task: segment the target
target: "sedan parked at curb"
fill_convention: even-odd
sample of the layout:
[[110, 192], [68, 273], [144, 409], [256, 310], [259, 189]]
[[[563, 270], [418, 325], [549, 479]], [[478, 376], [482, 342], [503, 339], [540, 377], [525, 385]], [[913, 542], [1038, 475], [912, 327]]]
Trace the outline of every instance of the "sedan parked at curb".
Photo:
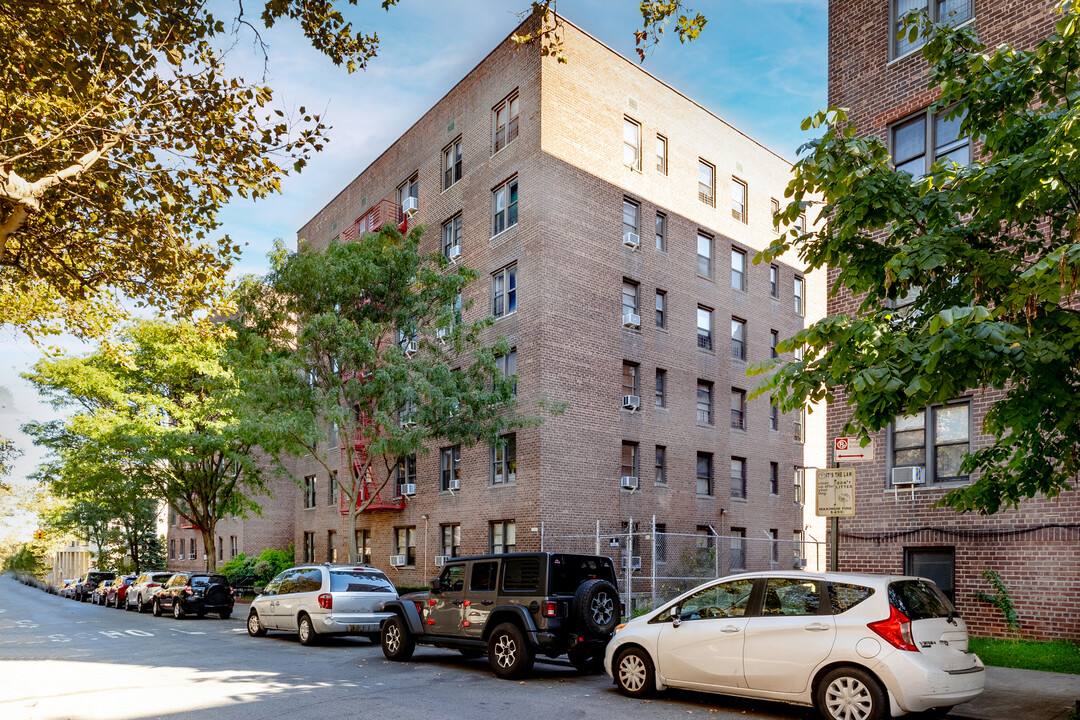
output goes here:
[[621, 692], [634, 698], [672, 687], [815, 706], [826, 720], [877, 720], [906, 713], [945, 709], [972, 700], [984, 690], [984, 665], [968, 648], [968, 629], [950, 601], [933, 582], [924, 578], [846, 573], [808, 573], [797, 571], [741, 574], [711, 581], [619, 627], [605, 654], [605, 668]]
[[201, 619], [207, 613], [217, 613], [221, 619], [228, 619], [231, 615], [234, 604], [232, 589], [224, 575], [211, 573], [178, 572], [154, 596], [152, 602], [153, 615], [159, 617], [167, 611], [176, 619], [181, 619], [190, 613]]
[[109, 588], [113, 585], [114, 580], [110, 579], [100, 581], [91, 592], [91, 603], [97, 605], [105, 605]]
[[127, 610], [135, 609], [140, 613], [148, 611], [152, 608], [152, 598], [168, 581], [173, 576], [172, 572], [163, 571], [145, 572], [138, 577], [125, 593], [124, 605]]
[[119, 609], [125, 606], [125, 599], [127, 590], [137, 577], [133, 575], [124, 575], [114, 581], [109, 587], [106, 593], [106, 598], [104, 604], [107, 608], [110, 606]]
[[273, 579], [252, 603], [247, 622], [248, 631], [251, 636], [264, 636], [268, 630], [282, 630], [296, 633], [303, 645], [314, 645], [320, 637], [332, 635], [363, 635], [374, 641], [378, 638], [380, 623], [392, 614], [382, 611], [383, 604], [398, 597], [395, 587], [382, 571], [372, 566], [323, 564], [299, 566], [286, 570]]

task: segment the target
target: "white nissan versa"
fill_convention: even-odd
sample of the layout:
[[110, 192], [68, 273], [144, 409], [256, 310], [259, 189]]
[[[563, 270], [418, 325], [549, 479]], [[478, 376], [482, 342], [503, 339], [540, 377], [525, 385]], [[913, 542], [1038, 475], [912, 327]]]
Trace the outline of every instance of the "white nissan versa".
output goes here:
[[606, 650], [605, 668], [623, 694], [639, 697], [668, 686], [815, 706], [826, 720], [877, 720], [910, 712], [941, 711], [970, 700], [982, 692], [985, 680], [984, 666], [977, 656], [968, 652], [968, 629], [950, 601], [934, 583], [926, 578], [846, 573], [811, 573], [796, 571], [741, 574], [710, 581], [617, 628]]

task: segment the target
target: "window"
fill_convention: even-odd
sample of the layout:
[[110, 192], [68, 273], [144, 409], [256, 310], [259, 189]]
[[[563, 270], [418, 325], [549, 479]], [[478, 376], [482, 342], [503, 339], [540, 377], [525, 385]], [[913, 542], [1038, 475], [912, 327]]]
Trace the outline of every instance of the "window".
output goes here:
[[196, 539], [191, 537], [189, 548], [190, 548], [189, 555], [189, 559], [194, 560], [198, 558]]
[[771, 563], [775, 564], [779, 562], [779, 533], [778, 529], [770, 529], [768, 533], [771, 539], [770, 542], [770, 559]]
[[715, 207], [715, 170], [714, 166], [703, 160], [699, 159], [699, 200], [707, 205]]
[[655, 461], [654, 480], [657, 485], [664, 485], [667, 483], [666, 476], [666, 446], [655, 446]]
[[655, 403], [656, 407], [666, 407], [666, 370], [657, 367], [655, 379]]
[[222, 537], [218, 536], [217, 540], [218, 560], [224, 560], [224, 542]]
[[638, 478], [638, 444], [634, 442], [623, 441], [621, 449], [621, 476]]
[[460, 524], [441, 525], [441, 555], [448, 557], [458, 557], [460, 545]]
[[516, 89], [514, 92], [493, 109], [494, 143], [494, 152], [496, 153], [516, 138], [518, 134], [518, 123], [519, 103]]
[[923, 44], [924, 40], [920, 35], [914, 42], [909, 42], [907, 34], [902, 37], [898, 37], [905, 16], [912, 11], [926, 11], [932, 22], [960, 25], [973, 17], [973, 0], [891, 0], [890, 34], [892, 54], [892, 58], [898, 58], [911, 52]]
[[730, 545], [730, 566], [732, 571], [737, 570], [742, 570], [746, 568], [746, 558], [745, 547], [746, 529], [742, 528], [732, 527], [730, 531], [731, 536]]
[[[506, 376], [511, 377], [517, 375], [516, 366], [516, 348], [512, 348], [508, 354], [495, 357], [497, 369]], [[517, 384], [515, 380], [512, 390], [513, 394], [517, 395]]]
[[970, 450], [970, 405], [965, 402], [929, 408], [910, 416], [897, 418], [893, 424], [891, 433], [892, 467], [924, 466], [926, 482], [944, 482], [967, 481], [969, 477], [960, 473], [962, 459]]
[[795, 314], [801, 317], [805, 316], [805, 309], [803, 296], [804, 282], [802, 277], [795, 276], [793, 285], [794, 293], [794, 306]]
[[415, 566], [416, 554], [416, 530], [415, 526], [408, 526], [396, 528], [395, 533], [395, 554], [405, 556], [406, 566]]
[[779, 410], [776, 398], [774, 397], [770, 397], [770, 429], [778, 431], [779, 429]]
[[238, 540], [237, 536], [230, 536], [230, 558], [235, 558], [238, 554]]
[[780, 204], [779, 200], [775, 198], [771, 198], [771, 209], [772, 215], [770, 219], [772, 221], [774, 221], [776, 217], [780, 212]]
[[169, 559], [176, 559], [176, 543], [175, 539], [170, 539], [169, 544]]
[[955, 599], [955, 547], [921, 547], [919, 548], [906, 548], [904, 554], [904, 574], [928, 578], [934, 582], [951, 601]]
[[736, 317], [732, 317], [731, 322], [731, 355], [733, 359], [742, 360], [747, 360], [746, 321]]
[[712, 338], [712, 310], [698, 305], [697, 314], [697, 344], [698, 348], [711, 351], [713, 349]]
[[492, 277], [492, 295], [493, 299], [492, 312], [493, 316], [497, 318], [515, 312], [517, 299], [516, 292], [517, 283], [516, 278], [517, 272], [515, 263], [498, 271]]
[[418, 199], [418, 183], [419, 178], [418, 174], [414, 174], [411, 178], [397, 188], [397, 199], [399, 210], [407, 198], [411, 198]]
[[656, 135], [656, 168], [659, 173], [667, 176], [667, 139], [661, 135]]
[[513, 521], [499, 521], [491, 523], [490, 529], [491, 541], [491, 554], [497, 554], [511, 553], [516, 551], [516, 523]]
[[622, 380], [622, 395], [628, 395], [639, 396], [639, 367], [636, 363], [626, 362], [624, 361], [623, 365]]
[[733, 218], [743, 223], [748, 223], [747, 206], [748, 192], [746, 182], [734, 177], [732, 179], [732, 205], [731, 209]]
[[624, 279], [622, 287], [622, 311], [624, 319], [624, 323], [627, 322], [626, 317], [629, 314], [638, 314], [639, 302], [638, 294], [639, 286], [636, 282]]
[[501, 233], [507, 229], [517, 224], [518, 218], [518, 178], [513, 178], [492, 191], [492, 213], [493, 217], [492, 232], [493, 237]]
[[303, 562], [307, 563], [311, 563], [315, 562], [315, 534], [312, 532], [304, 532], [304, 539]]
[[746, 253], [736, 248], [732, 248], [731, 259], [731, 268], [732, 276], [731, 281], [733, 290], [746, 291]]
[[443, 190], [447, 189], [457, 182], [462, 178], [462, 142], [460, 137], [443, 151]]
[[304, 477], [304, 508], [309, 509], [314, 508], [316, 504], [316, 477], [313, 475]]
[[453, 484], [460, 488], [460, 446], [454, 446], [441, 449], [440, 458], [440, 491], [448, 491], [452, 489], [452, 481], [457, 481]]
[[338, 489], [337, 485], [338, 475], [338, 471], [334, 470], [329, 474], [327, 486], [328, 490], [327, 495], [327, 503], [329, 506], [333, 506], [338, 503]]
[[657, 288], [655, 297], [656, 323], [656, 327], [659, 329], [666, 329], [666, 292]]
[[779, 358], [779, 353], [777, 349], [779, 342], [779, 331], [775, 330], [770, 330], [770, 354], [771, 358], [775, 359]]
[[336, 535], [338, 534], [333, 530], [327, 530], [327, 562], [338, 562], [338, 551]]
[[460, 256], [461, 249], [462, 229], [462, 215], [460, 214], [443, 224], [443, 254], [449, 259], [453, 259]]
[[745, 391], [737, 388], [732, 388], [731, 393], [731, 427], [737, 429], [746, 430], [745, 417]]
[[667, 563], [666, 542], [666, 536], [667, 532], [665, 523], [654, 523], [655, 547], [655, 559], [657, 563]]
[[775, 265], [770, 265], [770, 281], [769, 279], [770, 287], [770, 296], [774, 298], [778, 298], [779, 288], [779, 267]]
[[697, 384], [697, 424], [713, 425], [712, 398], [712, 392], [713, 384], [707, 381], [699, 380]]
[[769, 479], [770, 495], [779, 495], [779, 466], [777, 462], [770, 462], [769, 467]]
[[516, 483], [516, 434], [508, 434], [500, 438], [499, 442], [493, 444], [491, 449], [492, 463], [492, 477], [491, 481], [493, 485], [507, 485]]
[[731, 457], [731, 498], [747, 499], [746, 458]]
[[699, 496], [713, 496], [713, 457], [712, 453], [705, 453], [697, 452], [696, 472], [697, 486], [696, 491]]
[[801, 443], [805, 441], [805, 425], [806, 413], [804, 408], [800, 408], [796, 411], [793, 423], [793, 428], [794, 440]]
[[356, 530], [356, 541], [358, 561], [364, 564], [371, 564], [372, 560], [371, 539], [371, 531], [367, 529]]
[[396, 491], [396, 495], [400, 497], [405, 494], [403, 486], [409, 484], [415, 487], [416, 481], [416, 456], [408, 456], [398, 460], [397, 466], [395, 471]]
[[641, 128], [640, 124], [633, 120], [624, 117], [623, 130], [623, 164], [628, 167], [635, 170], [641, 170]]
[[697, 257], [698, 265], [697, 272], [699, 276], [711, 279], [713, 276], [713, 238], [703, 233], [699, 232], [697, 238]]
[[[640, 222], [640, 206], [631, 200], [623, 199], [623, 217], [622, 234], [624, 242], [631, 242], [630, 235], [639, 236]], [[636, 242], [641, 242], [639, 238]]]
[[951, 111], [947, 109], [936, 114], [926, 111], [894, 125], [891, 132], [893, 162], [897, 171], [909, 173], [916, 180], [929, 173], [934, 164], [947, 160], [963, 166], [970, 163], [970, 139], [960, 134], [963, 116], [946, 119]]
[[805, 497], [804, 493], [805, 487], [805, 469], [801, 467], [796, 467], [794, 471], [793, 489], [794, 503], [801, 505], [805, 502]]

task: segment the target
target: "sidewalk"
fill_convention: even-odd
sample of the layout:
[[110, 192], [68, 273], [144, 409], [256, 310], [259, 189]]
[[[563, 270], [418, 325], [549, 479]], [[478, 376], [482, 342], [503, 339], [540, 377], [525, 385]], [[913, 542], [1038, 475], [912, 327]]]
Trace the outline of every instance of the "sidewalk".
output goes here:
[[973, 701], [955, 707], [948, 716], [949, 720], [1067, 720], [1072, 709], [1080, 698], [1080, 676], [1068, 674], [995, 667], [986, 667], [986, 686], [983, 693]]

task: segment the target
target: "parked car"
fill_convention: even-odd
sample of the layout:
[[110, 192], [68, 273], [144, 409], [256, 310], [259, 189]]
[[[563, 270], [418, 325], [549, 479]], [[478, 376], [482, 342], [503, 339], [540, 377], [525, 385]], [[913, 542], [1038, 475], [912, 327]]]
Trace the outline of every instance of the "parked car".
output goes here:
[[234, 605], [232, 589], [224, 575], [213, 573], [180, 572], [173, 575], [169, 580], [152, 598], [152, 611], [155, 616], [161, 616], [166, 611], [171, 612], [174, 618], [181, 619], [190, 613], [202, 618], [208, 612], [218, 614], [221, 619], [229, 619]]
[[140, 613], [150, 610], [152, 606], [152, 600], [155, 593], [159, 591], [172, 576], [173, 572], [161, 571], [150, 571], [142, 574], [135, 580], [125, 593], [124, 605], [127, 610], [135, 609]]
[[89, 571], [77, 582], [74, 593], [75, 599], [82, 602], [90, 600], [94, 589], [100, 582], [107, 579], [111, 580], [115, 578], [115, 573], [106, 571]]
[[91, 602], [96, 605], [105, 605], [108, 591], [115, 580], [106, 579], [99, 582], [94, 588], [91, 593]]
[[605, 654], [605, 669], [622, 693], [637, 698], [668, 687], [675, 687], [815, 706], [826, 720], [879, 720], [885, 716], [947, 708], [973, 699], [984, 689], [985, 673], [981, 660], [968, 650], [968, 629], [950, 601], [933, 582], [924, 578], [846, 573], [808, 573], [795, 571], [745, 574], [713, 580], [619, 627]]
[[324, 635], [363, 635], [374, 641], [378, 640], [380, 624], [391, 614], [382, 610], [384, 603], [397, 599], [398, 595], [394, 585], [382, 571], [371, 566], [326, 564], [322, 565], [303, 565], [285, 570], [273, 579], [252, 603], [247, 622], [248, 631], [251, 636], [264, 636], [269, 629], [296, 632], [301, 644], [314, 645]]
[[79, 579], [77, 578], [70, 579], [67, 579], [63, 581], [58, 590], [58, 594], [60, 597], [73, 598], [75, 589]]
[[109, 587], [106, 596], [106, 600], [104, 604], [119, 609], [125, 607], [125, 601], [127, 589], [136, 579], [136, 575], [124, 575], [113, 582]]
[[613, 563], [608, 557], [544, 552], [489, 555], [448, 559], [439, 577], [430, 580], [430, 591], [387, 603], [386, 609], [395, 613], [383, 623], [381, 635], [383, 653], [389, 660], [408, 660], [417, 643], [455, 649], [467, 656], [487, 655], [490, 668], [499, 678], [517, 677], [529, 671], [538, 652], [551, 658], [566, 654], [575, 667], [584, 671], [600, 669], [604, 650], [620, 617], [620, 604]]

